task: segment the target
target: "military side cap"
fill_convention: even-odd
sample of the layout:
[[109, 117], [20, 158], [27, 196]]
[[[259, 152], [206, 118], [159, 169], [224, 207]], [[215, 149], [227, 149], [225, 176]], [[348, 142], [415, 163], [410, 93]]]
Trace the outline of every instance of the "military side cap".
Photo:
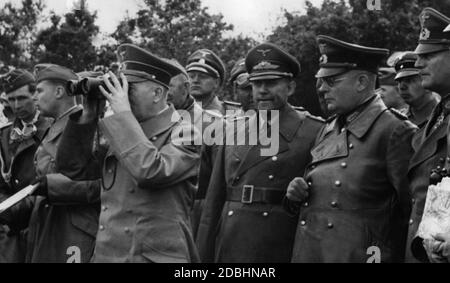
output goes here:
[[419, 20], [420, 18], [421, 29], [419, 39], [419, 44], [414, 52], [417, 54], [424, 54], [436, 52], [444, 50], [448, 50], [450, 45], [450, 33], [445, 31], [447, 26], [450, 24], [450, 18], [441, 13], [434, 9], [430, 8], [425, 8], [420, 15]]
[[249, 81], [262, 80], [275, 79], [287, 77], [292, 78], [296, 77], [301, 72], [300, 64], [297, 59], [276, 45], [269, 43], [263, 43], [250, 50], [245, 61], [247, 70], [249, 73]]
[[3, 91], [7, 94], [12, 92], [24, 86], [35, 83], [35, 77], [29, 72], [25, 70], [21, 69], [15, 69], [2, 76], [1, 83]]
[[385, 85], [396, 86], [397, 84], [395, 80], [396, 73], [394, 68], [393, 68], [381, 67], [378, 72], [378, 76], [379, 84], [381, 85]]
[[397, 73], [395, 79], [396, 80], [406, 77], [418, 75], [420, 74], [420, 69], [416, 68], [415, 66], [416, 60], [417, 62], [418, 57], [415, 53], [411, 52], [405, 52], [395, 60], [395, 69]]
[[230, 82], [234, 82], [238, 76], [244, 73], [247, 73], [247, 70], [245, 64], [245, 58], [242, 58], [237, 61], [233, 67], [230, 73]]
[[100, 77], [104, 75], [104, 73], [99, 71], [85, 71], [77, 73], [77, 75], [80, 79], [89, 78], [96, 78]]
[[34, 72], [36, 79], [37, 83], [41, 82], [45, 80], [54, 80], [66, 82], [72, 80], [77, 80], [78, 76], [71, 69], [61, 66], [54, 64], [39, 64], [34, 67]]
[[187, 72], [196, 71], [202, 72], [207, 74], [215, 78], [219, 78], [222, 86], [225, 81], [225, 76], [226, 70], [225, 66], [223, 62], [215, 53], [210, 50], [206, 49], [201, 49], [196, 51], [191, 55], [190, 55], [188, 59], [186, 68]]
[[160, 84], [168, 88], [171, 78], [180, 73], [179, 69], [166, 59], [157, 56], [133, 44], [123, 44], [118, 47], [118, 54], [121, 65], [121, 71], [127, 78], [129, 82], [134, 83], [146, 81], [150, 80]]
[[374, 48], [348, 43], [328, 36], [320, 35], [317, 38], [321, 56], [319, 64], [320, 68], [316, 76], [317, 78], [333, 76], [352, 70], [365, 70], [377, 74], [379, 66], [380, 66], [389, 53], [389, 49]]

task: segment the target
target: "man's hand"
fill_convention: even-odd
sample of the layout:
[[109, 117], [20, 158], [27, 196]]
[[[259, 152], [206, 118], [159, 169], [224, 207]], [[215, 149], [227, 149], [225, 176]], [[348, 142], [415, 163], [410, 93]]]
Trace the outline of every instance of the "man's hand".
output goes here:
[[[102, 93], [108, 101], [110, 105], [112, 110], [115, 114], [128, 111], [131, 111], [128, 95], [128, 82], [124, 74], [122, 72], [120, 75], [122, 81], [122, 85], [112, 72], [108, 72], [109, 76], [104, 75], [104, 80], [105, 84], [109, 91], [109, 92], [105, 90], [101, 85], [100, 89]], [[108, 79], [111, 78], [111, 81]]]
[[438, 234], [434, 236], [434, 238], [435, 240], [440, 242], [440, 253], [443, 258], [445, 258], [448, 263], [450, 263], [450, 234]]
[[287, 191], [286, 196], [288, 200], [296, 202], [304, 202], [309, 196], [309, 186], [303, 178], [295, 178], [289, 185]]
[[429, 261], [432, 263], [445, 263], [446, 259], [441, 255], [442, 247], [442, 242], [438, 241], [434, 239], [424, 239], [423, 241], [423, 245], [428, 256]]

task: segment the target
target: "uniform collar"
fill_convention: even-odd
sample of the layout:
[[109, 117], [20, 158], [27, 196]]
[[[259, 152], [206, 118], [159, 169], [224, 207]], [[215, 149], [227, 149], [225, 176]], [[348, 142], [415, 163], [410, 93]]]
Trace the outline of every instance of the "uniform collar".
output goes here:
[[[370, 100], [364, 105], [363, 103], [363, 108], [356, 112], [354, 111], [350, 114], [346, 116], [346, 119], [348, 124], [345, 126], [347, 130], [360, 139], [365, 135], [373, 124], [382, 113], [387, 110], [387, 108], [380, 97], [377, 95]], [[332, 131], [339, 123], [339, 116], [337, 116], [332, 122], [328, 124], [325, 131], [328, 132]]]
[[169, 129], [175, 124], [179, 121], [180, 117], [173, 106], [174, 105], [169, 105], [169, 107], [164, 110], [157, 115], [150, 118], [140, 123], [141, 126], [147, 138], [151, 138], [157, 136], [162, 133], [163, 133]]

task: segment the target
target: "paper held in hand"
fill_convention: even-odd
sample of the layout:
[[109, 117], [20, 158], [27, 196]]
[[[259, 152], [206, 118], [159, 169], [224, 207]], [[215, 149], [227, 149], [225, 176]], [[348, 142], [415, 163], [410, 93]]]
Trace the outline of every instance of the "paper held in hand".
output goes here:
[[440, 233], [446, 234], [450, 233], [450, 178], [446, 177], [438, 184], [429, 186], [422, 220], [419, 227], [417, 235], [423, 239], [433, 239], [433, 235]]
[[38, 185], [38, 184], [34, 185], [30, 185], [20, 191], [12, 196], [1, 203], [0, 204], [0, 214], [7, 210], [22, 200], [29, 196], [37, 189]]

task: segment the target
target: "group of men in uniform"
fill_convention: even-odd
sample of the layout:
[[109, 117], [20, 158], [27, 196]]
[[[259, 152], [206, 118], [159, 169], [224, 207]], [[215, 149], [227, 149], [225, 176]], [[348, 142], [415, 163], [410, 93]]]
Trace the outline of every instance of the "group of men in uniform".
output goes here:
[[[15, 118], [0, 129], [0, 200], [4, 201], [28, 185], [36, 185], [31, 195], [0, 214], [0, 262], [164, 262], [173, 263], [206, 262], [230, 263], [307, 262], [450, 262], [450, 235], [433, 235], [433, 239], [421, 239], [416, 233], [423, 213], [428, 186], [446, 176], [450, 158], [447, 152], [450, 98], [450, 19], [433, 9], [427, 7], [420, 16], [422, 29], [416, 51], [403, 53], [385, 78], [377, 76], [390, 50], [353, 44], [320, 34], [317, 39], [321, 56], [317, 76], [317, 89], [321, 104], [329, 118], [325, 121], [289, 104], [288, 99], [296, 90], [295, 80], [302, 70], [298, 60], [274, 44], [264, 43], [254, 48], [231, 69], [230, 80], [238, 103], [220, 102], [217, 93], [226, 81], [226, 70], [219, 56], [205, 48], [190, 54], [185, 68], [175, 60], [163, 58], [132, 44], [122, 44], [117, 51], [121, 67], [118, 73], [97, 74], [86, 72], [76, 74], [68, 68], [52, 64], [38, 64], [32, 73], [17, 68], [2, 77], [2, 87]], [[404, 115], [393, 107], [388, 107], [376, 90], [380, 85], [396, 87], [408, 107]], [[66, 85], [82, 78], [101, 80], [95, 95], [86, 92], [81, 106]], [[265, 138], [269, 136], [277, 141], [275, 151]], [[106, 101], [110, 110], [105, 114]]]

